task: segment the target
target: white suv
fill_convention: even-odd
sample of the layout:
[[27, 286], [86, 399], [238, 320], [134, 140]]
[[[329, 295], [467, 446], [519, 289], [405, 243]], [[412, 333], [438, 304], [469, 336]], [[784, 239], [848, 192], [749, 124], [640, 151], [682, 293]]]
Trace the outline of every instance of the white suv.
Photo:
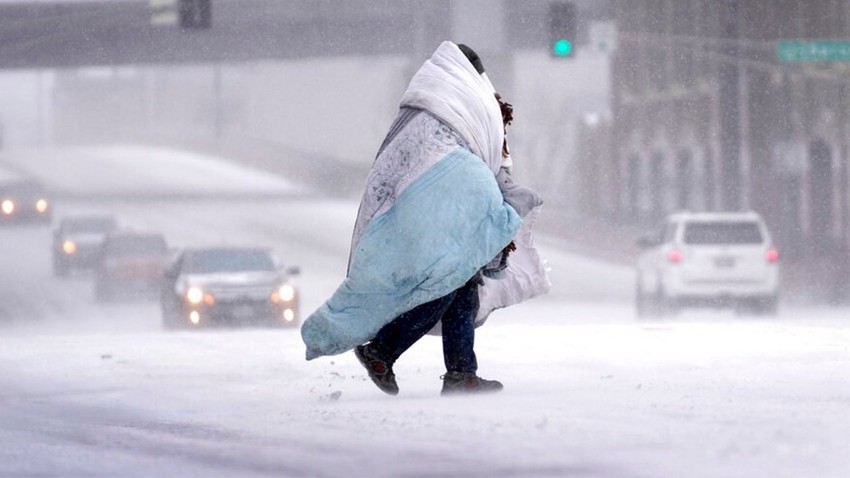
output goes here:
[[639, 240], [637, 244], [645, 249], [638, 259], [637, 272], [636, 303], [638, 316], [666, 315], [686, 306], [708, 305], [715, 306], [733, 305], [739, 310], [745, 308], [757, 313], [773, 315], [777, 310], [779, 287], [779, 255], [771, 240], [769, 232], [760, 216], [753, 212], [737, 213], [681, 213], [670, 215], [657, 233]]

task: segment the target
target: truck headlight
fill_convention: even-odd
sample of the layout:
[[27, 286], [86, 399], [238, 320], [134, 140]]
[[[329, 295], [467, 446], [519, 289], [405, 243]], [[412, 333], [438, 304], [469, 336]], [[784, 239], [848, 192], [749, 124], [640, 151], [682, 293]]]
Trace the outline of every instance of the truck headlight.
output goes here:
[[287, 302], [292, 300], [295, 296], [295, 290], [292, 286], [288, 284], [283, 284], [278, 290], [278, 294], [281, 300]]
[[39, 213], [44, 213], [47, 211], [48, 207], [48, 203], [46, 199], [39, 199], [36, 203], [36, 208]]
[[77, 251], [77, 247], [75, 243], [73, 241], [67, 240], [63, 242], [63, 246], [62, 247], [64, 252], [68, 255], [72, 255]]
[[11, 215], [14, 211], [15, 209], [15, 205], [13, 201], [8, 199], [3, 201], [2, 202], [2, 209], [3, 213], [7, 215]]
[[204, 298], [204, 294], [202, 290], [198, 287], [190, 287], [186, 293], [186, 299], [192, 304], [196, 305], [201, 303]]

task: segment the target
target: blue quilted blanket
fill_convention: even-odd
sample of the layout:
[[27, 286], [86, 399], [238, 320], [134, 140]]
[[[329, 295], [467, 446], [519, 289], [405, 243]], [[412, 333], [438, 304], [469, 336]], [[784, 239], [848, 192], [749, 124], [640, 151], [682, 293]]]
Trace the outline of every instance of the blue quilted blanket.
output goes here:
[[307, 347], [307, 360], [323, 356], [340, 354], [372, 339], [381, 328], [402, 313], [416, 306], [443, 296], [461, 286], [510, 242], [520, 228], [522, 220], [512, 207], [504, 201], [493, 173], [483, 161], [460, 146], [421, 174], [398, 196], [390, 209], [370, 221], [354, 251], [348, 277], [325, 303], [305, 320], [300, 333]]

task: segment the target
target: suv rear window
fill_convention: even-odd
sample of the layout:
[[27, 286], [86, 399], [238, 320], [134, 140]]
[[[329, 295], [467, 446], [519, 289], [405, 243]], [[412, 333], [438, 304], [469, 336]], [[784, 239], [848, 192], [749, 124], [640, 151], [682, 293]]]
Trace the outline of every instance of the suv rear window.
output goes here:
[[725, 244], [761, 244], [763, 241], [761, 231], [757, 222], [750, 222], [732, 221], [726, 222], [714, 221], [712, 222], [694, 222], [686, 223], [684, 234], [684, 242], [687, 244], [702, 245]]

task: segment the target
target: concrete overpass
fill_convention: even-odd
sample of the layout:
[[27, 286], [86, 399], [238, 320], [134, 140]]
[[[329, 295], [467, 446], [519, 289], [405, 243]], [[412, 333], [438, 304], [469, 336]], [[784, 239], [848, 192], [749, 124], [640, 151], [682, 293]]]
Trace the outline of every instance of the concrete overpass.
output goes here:
[[261, 59], [282, 59], [312, 56], [401, 53], [413, 50], [418, 37], [446, 37], [449, 25], [429, 19], [441, 10], [447, 11], [448, 0], [421, 2], [406, 0], [372, 0], [368, 2], [347, 1], [213, 0], [213, 27], [204, 30], [184, 29], [176, 25], [153, 25], [151, 7], [147, 0], [40, 3], [0, 3], [0, 68], [74, 67], [88, 65], [231, 62]]
[[[0, 0], [0, 69], [29, 68], [66, 68], [97, 65], [234, 62], [256, 60], [348, 55], [399, 54], [425, 55], [438, 41], [450, 38], [470, 43], [485, 52], [506, 52], [521, 48], [546, 48], [546, 13], [550, 0], [525, 0], [518, 2], [493, 0], [212, 0], [212, 27], [208, 29], [183, 29], [176, 25], [153, 25], [151, 0]], [[603, 16], [608, 1], [572, 0], [580, 4], [585, 20]], [[452, 37], [452, 32], [465, 32], [473, 37], [460, 39]]]

